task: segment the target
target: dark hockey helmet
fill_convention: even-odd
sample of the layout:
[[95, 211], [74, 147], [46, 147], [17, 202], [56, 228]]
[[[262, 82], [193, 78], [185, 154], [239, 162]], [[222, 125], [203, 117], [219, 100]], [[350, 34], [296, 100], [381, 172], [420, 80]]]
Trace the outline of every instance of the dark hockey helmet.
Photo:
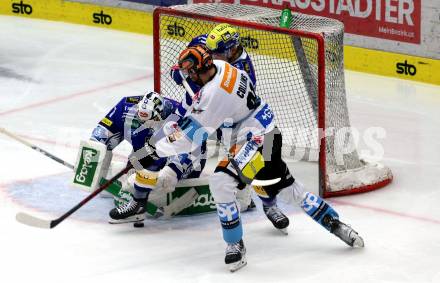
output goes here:
[[192, 74], [198, 74], [203, 73], [210, 69], [213, 64], [213, 60], [211, 55], [208, 49], [201, 45], [196, 45], [198, 46], [189, 47], [182, 51], [179, 56], [178, 60], [178, 64], [180, 69], [183, 73], [187, 75]]

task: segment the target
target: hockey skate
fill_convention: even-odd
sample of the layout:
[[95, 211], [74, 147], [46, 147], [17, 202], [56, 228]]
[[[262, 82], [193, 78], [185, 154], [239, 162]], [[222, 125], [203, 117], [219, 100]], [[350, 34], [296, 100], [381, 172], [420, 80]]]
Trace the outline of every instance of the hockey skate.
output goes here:
[[110, 224], [117, 224], [133, 222], [137, 223], [141, 222], [145, 219], [146, 215], [146, 209], [147, 199], [137, 199], [133, 197], [133, 198], [117, 207], [112, 209], [109, 213], [110, 218], [109, 221]]
[[330, 226], [330, 232], [335, 235], [348, 245], [352, 247], [364, 247], [364, 243], [363, 239], [359, 236], [357, 232], [349, 226], [345, 224], [337, 219], [329, 218], [328, 222]]
[[239, 242], [232, 244], [228, 244], [226, 250], [225, 263], [228, 265], [230, 272], [234, 272], [240, 269], [246, 265], [247, 261], [245, 256], [246, 252], [246, 249], [244, 245], [243, 240], [240, 240]]
[[272, 222], [273, 226], [281, 232], [286, 235], [288, 235], [287, 227], [289, 226], [289, 220], [282, 212], [278, 207], [276, 204], [272, 206], [265, 206], [263, 203], [263, 209], [268, 219]]

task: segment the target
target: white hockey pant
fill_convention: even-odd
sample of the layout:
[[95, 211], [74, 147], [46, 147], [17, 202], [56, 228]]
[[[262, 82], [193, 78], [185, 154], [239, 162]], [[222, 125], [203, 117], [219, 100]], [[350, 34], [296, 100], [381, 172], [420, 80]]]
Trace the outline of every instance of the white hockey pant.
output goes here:
[[238, 190], [237, 187], [238, 183], [236, 179], [229, 175], [223, 172], [215, 172], [209, 179], [209, 187], [214, 199], [216, 203], [227, 203], [236, 202], [240, 209], [240, 211], [246, 210], [249, 205], [251, 201], [251, 193], [248, 186], [242, 190]]

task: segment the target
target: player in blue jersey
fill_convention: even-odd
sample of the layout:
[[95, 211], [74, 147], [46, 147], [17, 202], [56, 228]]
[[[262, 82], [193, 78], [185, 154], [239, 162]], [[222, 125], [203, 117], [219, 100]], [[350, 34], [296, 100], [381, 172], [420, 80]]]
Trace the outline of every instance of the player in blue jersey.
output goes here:
[[[256, 79], [255, 70], [251, 59], [244, 48], [240, 43], [240, 38], [239, 34], [235, 28], [228, 24], [223, 23], [218, 25], [207, 34], [200, 35], [192, 39], [188, 46], [189, 47], [200, 45], [204, 45], [212, 54], [212, 58], [225, 61], [237, 68], [244, 71], [248, 74], [252, 84], [256, 88]], [[280, 209], [277, 205], [277, 195], [282, 188], [278, 190], [271, 190], [269, 194], [264, 189], [257, 187], [253, 188], [262, 201], [264, 212], [275, 228], [286, 234], [289, 223], [289, 219]], [[192, 98], [187, 92], [177, 112], [180, 115], [184, 116], [188, 108], [192, 103]], [[171, 75], [176, 84], [181, 85], [183, 80], [177, 66], [172, 68]], [[196, 84], [193, 80], [186, 79], [195, 94], [200, 90], [201, 86]], [[217, 131], [217, 139], [221, 140], [222, 134], [221, 129]]]
[[[198, 45], [205, 45], [212, 53], [213, 59], [223, 60], [226, 61], [238, 69], [243, 70], [247, 72], [254, 86], [256, 86], [256, 79], [255, 70], [251, 59], [245, 49], [240, 43], [240, 39], [239, 34], [235, 28], [228, 24], [224, 23], [218, 25], [207, 34], [203, 34], [193, 38], [187, 47], [190, 47]], [[176, 113], [182, 116], [184, 116], [188, 108], [192, 103], [192, 97], [186, 92], [185, 97]], [[178, 85], [182, 85], [183, 78], [180, 73], [177, 65], [172, 67], [170, 74], [172, 78], [176, 83]], [[187, 81], [195, 94], [200, 90], [200, 86], [188, 79]]]
[[[143, 96], [131, 96], [123, 98], [98, 124], [92, 133], [91, 140], [97, 141], [106, 145], [108, 150], [112, 150], [124, 140], [131, 144], [135, 153], [141, 151], [147, 143], [153, 146], [151, 138], [163, 125], [163, 121], [176, 111], [179, 103], [170, 99], [165, 98], [154, 92], [148, 92]], [[206, 162], [205, 155], [205, 147], [201, 147], [197, 154], [183, 154], [170, 158], [161, 158], [153, 161], [145, 159], [140, 160], [141, 168], [136, 168], [134, 179], [134, 190], [133, 197], [126, 203], [110, 211], [110, 223], [138, 222], [145, 219], [147, 199], [152, 190], [161, 190], [165, 193], [173, 191], [178, 181], [184, 178], [198, 178]]]

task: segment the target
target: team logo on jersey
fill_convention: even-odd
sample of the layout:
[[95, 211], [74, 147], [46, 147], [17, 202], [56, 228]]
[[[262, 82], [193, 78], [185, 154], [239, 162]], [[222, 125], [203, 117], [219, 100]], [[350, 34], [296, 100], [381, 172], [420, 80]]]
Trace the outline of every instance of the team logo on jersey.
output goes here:
[[223, 89], [228, 93], [232, 93], [233, 90], [237, 79], [237, 69], [226, 63], [225, 65], [225, 69], [224, 73], [220, 87]]
[[137, 96], [135, 97], [127, 97], [125, 101], [127, 101], [125, 102], [131, 104], [135, 104], [139, 103], [139, 102], [142, 98], [141, 96]]
[[255, 120], [256, 118], [261, 124], [263, 126], [266, 128], [272, 121], [274, 116], [273, 113], [269, 107], [267, 103], [255, 116]]

